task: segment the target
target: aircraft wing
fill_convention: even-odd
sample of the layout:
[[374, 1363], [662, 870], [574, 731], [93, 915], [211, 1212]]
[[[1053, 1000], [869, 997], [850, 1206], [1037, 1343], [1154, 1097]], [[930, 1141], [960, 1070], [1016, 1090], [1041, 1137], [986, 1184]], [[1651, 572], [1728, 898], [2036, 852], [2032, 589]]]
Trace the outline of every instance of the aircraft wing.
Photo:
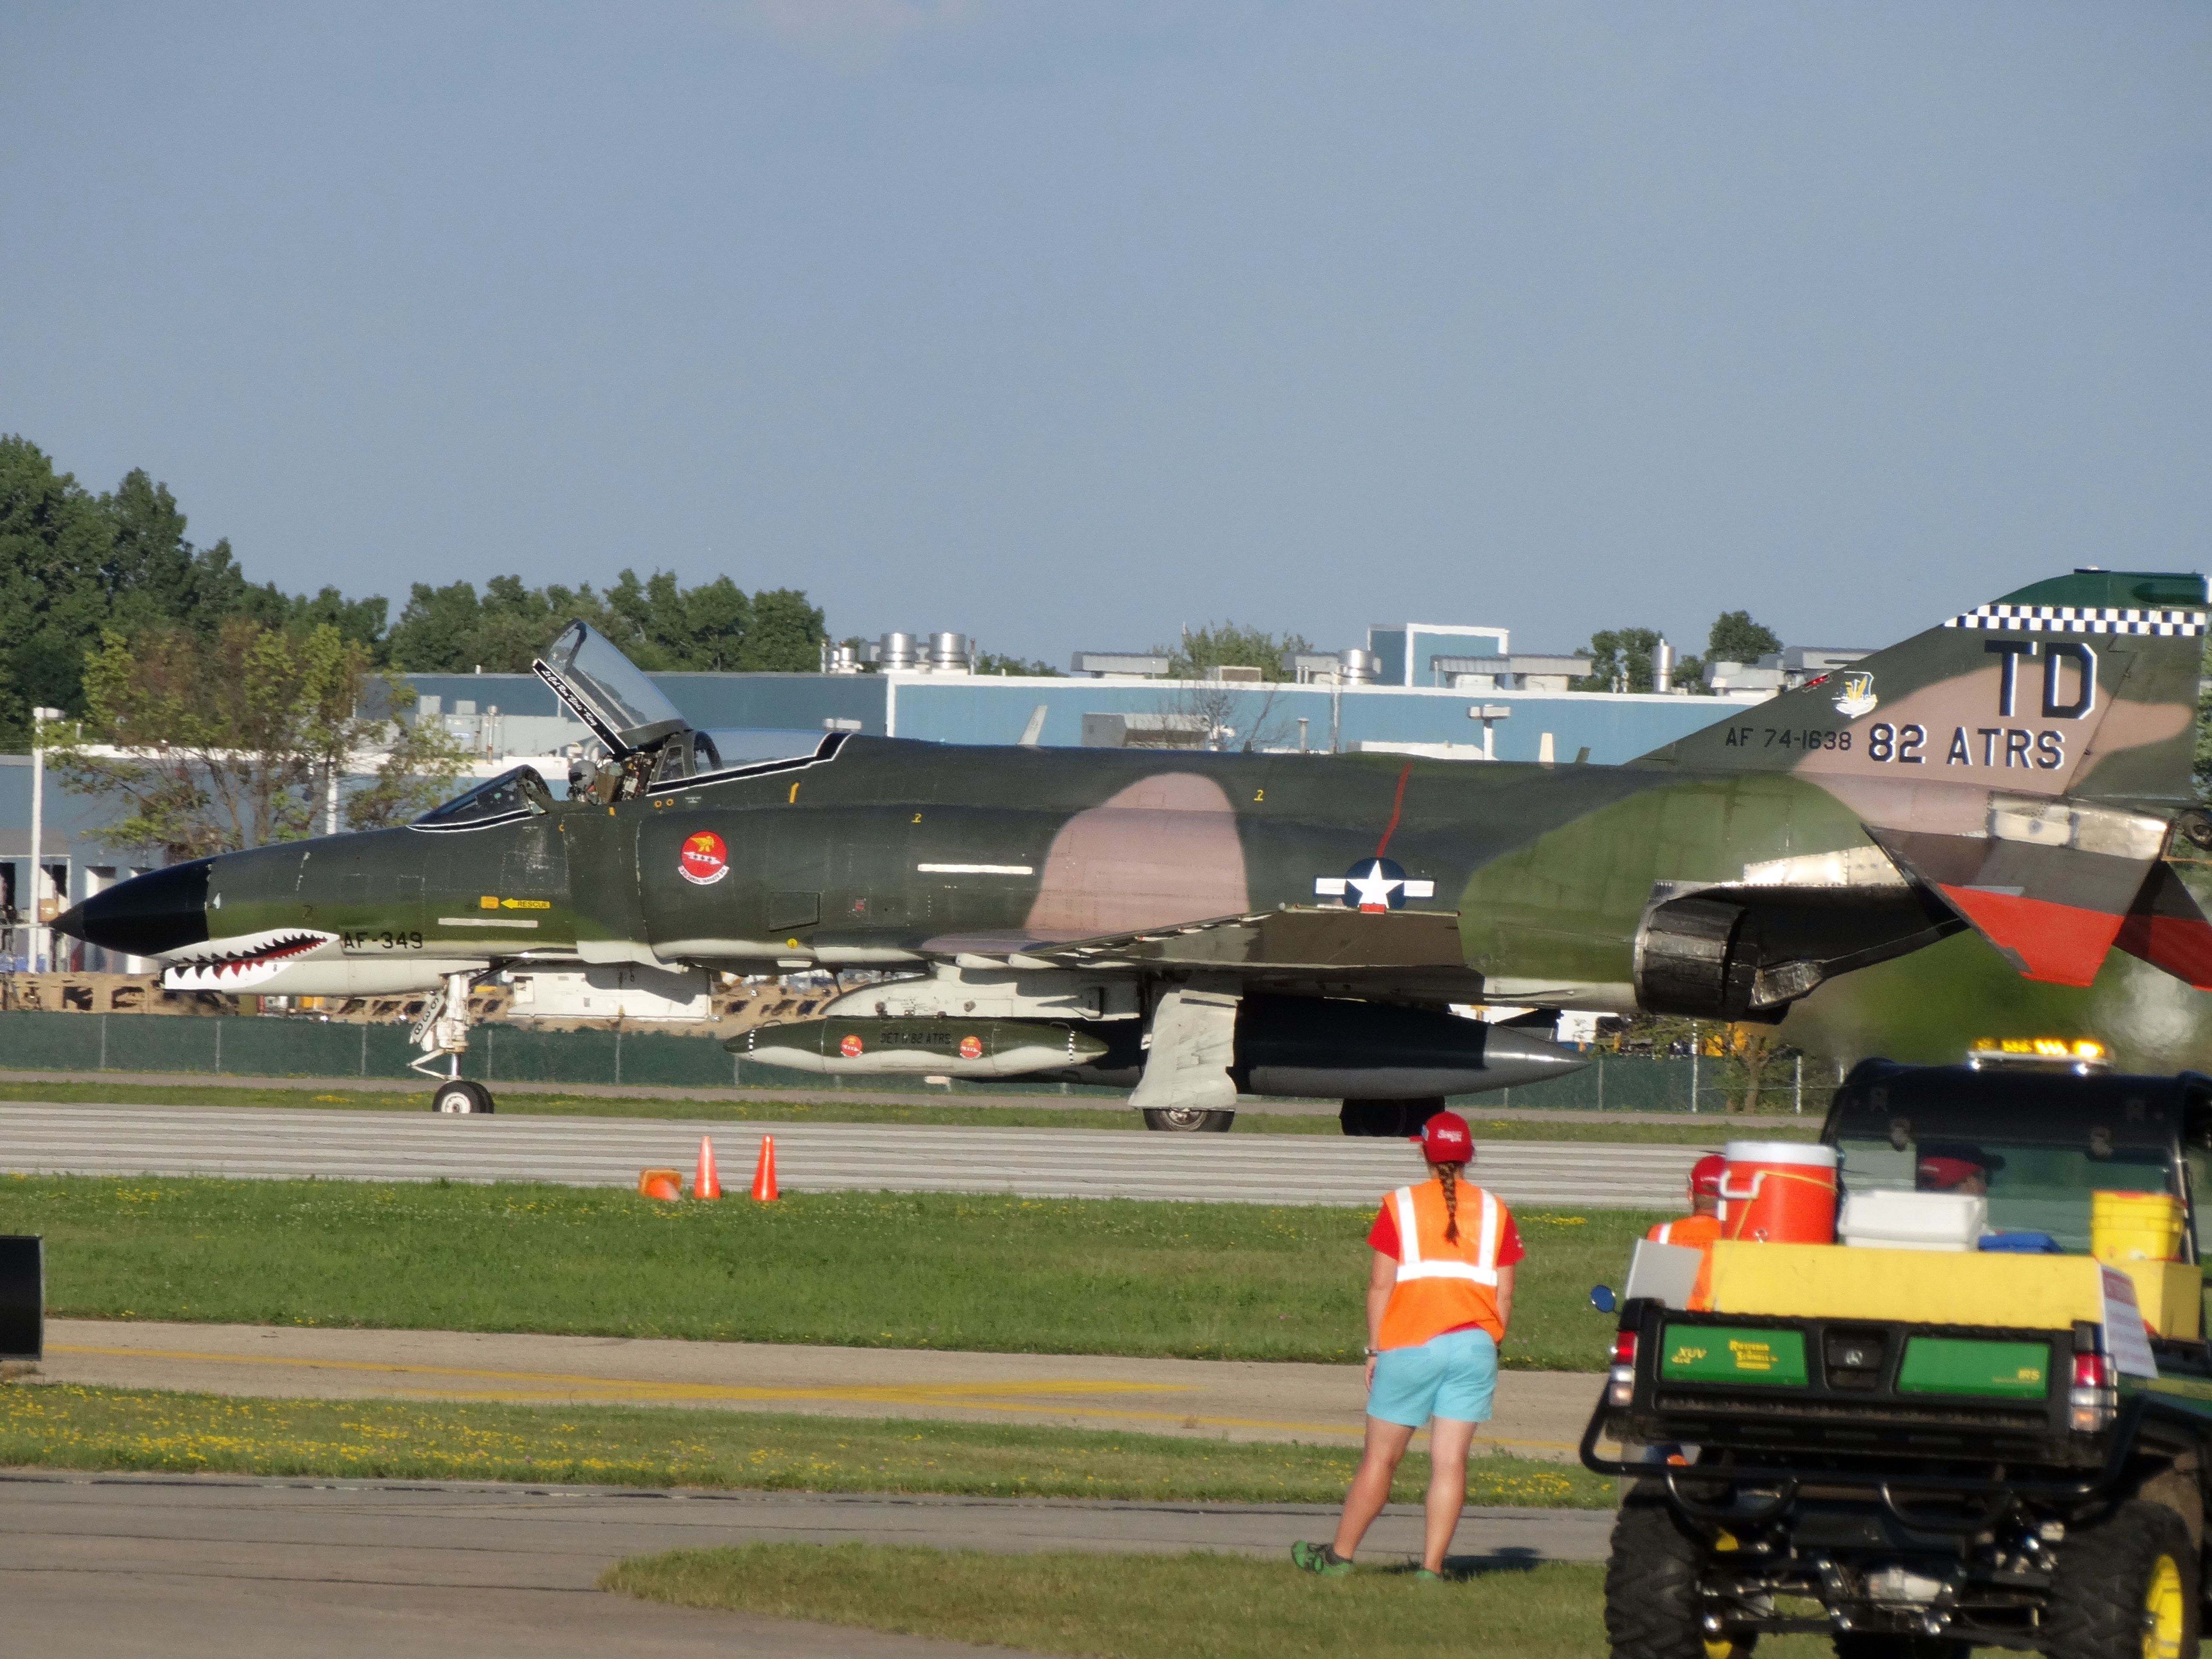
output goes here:
[[1066, 940], [1050, 940], [1020, 933], [950, 935], [927, 941], [927, 950], [975, 964], [1104, 972], [1173, 969], [1214, 973], [1268, 987], [1318, 983], [1356, 985], [1370, 991], [1425, 992], [1465, 999], [1479, 987], [1468, 971], [1456, 913], [1405, 910], [1365, 913], [1340, 907], [1312, 907], [1249, 913], [1144, 930]]

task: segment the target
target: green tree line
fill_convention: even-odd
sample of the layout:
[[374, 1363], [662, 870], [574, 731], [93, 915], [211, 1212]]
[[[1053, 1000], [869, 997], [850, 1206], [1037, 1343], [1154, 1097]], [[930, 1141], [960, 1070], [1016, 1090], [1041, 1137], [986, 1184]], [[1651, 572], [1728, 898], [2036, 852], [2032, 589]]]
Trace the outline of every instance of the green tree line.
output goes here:
[[[1589, 647], [1575, 653], [1590, 659], [1590, 672], [1573, 683], [1577, 690], [1650, 692], [1655, 684], [1654, 659], [1661, 634], [1646, 628], [1626, 628], [1594, 632]], [[1672, 675], [1672, 684], [1701, 696], [1708, 691], [1703, 678], [1706, 665], [1724, 661], [1754, 666], [1761, 656], [1782, 650], [1782, 641], [1773, 631], [1753, 620], [1746, 610], [1723, 612], [1711, 627], [1705, 654], [1678, 654]]]
[[666, 571], [642, 579], [627, 568], [606, 588], [526, 586], [520, 576], [498, 576], [485, 584], [414, 585], [396, 622], [385, 597], [349, 598], [333, 586], [306, 596], [247, 580], [226, 538], [203, 548], [187, 538], [187, 518], [167, 486], [134, 469], [109, 493], [90, 491], [27, 438], [0, 434], [0, 748], [21, 748], [27, 740], [31, 708], [53, 706], [74, 720], [88, 714], [88, 667], [110, 635], [147, 644], [149, 654], [175, 657], [177, 635], [204, 655], [252, 647], [237, 629], [281, 632], [298, 648], [324, 628], [360, 651], [367, 668], [416, 673], [521, 671], [570, 617], [584, 617], [647, 670], [815, 669], [826, 632], [823, 614], [800, 592], [785, 587], [748, 593], [726, 575], [687, 589]]

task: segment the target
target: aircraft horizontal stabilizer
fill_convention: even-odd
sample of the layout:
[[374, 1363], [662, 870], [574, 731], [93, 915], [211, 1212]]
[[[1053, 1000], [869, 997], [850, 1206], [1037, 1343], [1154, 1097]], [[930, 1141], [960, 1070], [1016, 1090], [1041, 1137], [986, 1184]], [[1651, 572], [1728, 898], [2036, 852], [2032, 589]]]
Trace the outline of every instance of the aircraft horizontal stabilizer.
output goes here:
[[1973, 836], [1869, 827], [1869, 832], [1919, 884], [1937, 892], [2027, 979], [2077, 987], [2090, 985], [2130, 915], [2163, 847], [2166, 828], [2163, 819], [2073, 803], [1999, 799], [1990, 804], [1987, 834]]
[[2118, 947], [2201, 990], [2212, 990], [2212, 926], [2172, 866], [2162, 862], [2153, 868], [2114, 939]]

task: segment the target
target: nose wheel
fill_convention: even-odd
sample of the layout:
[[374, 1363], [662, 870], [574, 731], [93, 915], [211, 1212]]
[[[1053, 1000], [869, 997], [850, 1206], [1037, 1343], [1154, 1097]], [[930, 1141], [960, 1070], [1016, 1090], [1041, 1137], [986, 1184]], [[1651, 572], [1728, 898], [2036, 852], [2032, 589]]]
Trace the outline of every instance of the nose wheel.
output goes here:
[[1146, 1127], [1152, 1131], [1177, 1133], [1225, 1133], [1230, 1131], [1236, 1115], [1234, 1111], [1188, 1108], [1168, 1108], [1164, 1109], [1142, 1109], [1141, 1115]]
[[433, 1093], [431, 1110], [439, 1114], [489, 1114], [495, 1111], [495, 1099], [484, 1086], [472, 1080], [452, 1079], [441, 1085]]
[[[489, 1091], [481, 1085], [459, 1077], [459, 1060], [466, 1052], [469, 1020], [468, 997], [472, 976], [466, 972], [446, 975], [441, 991], [428, 1000], [410, 1036], [422, 1053], [408, 1064], [433, 1079], [432, 1111], [442, 1115], [489, 1114], [495, 1109]], [[439, 1079], [434, 1071], [442, 1058], [448, 1074]]]

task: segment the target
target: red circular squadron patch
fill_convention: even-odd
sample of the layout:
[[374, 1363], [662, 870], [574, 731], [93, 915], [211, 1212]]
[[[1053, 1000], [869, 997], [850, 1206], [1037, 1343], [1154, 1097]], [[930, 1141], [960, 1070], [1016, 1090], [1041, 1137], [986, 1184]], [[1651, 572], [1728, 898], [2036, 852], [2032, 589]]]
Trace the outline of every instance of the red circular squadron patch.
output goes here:
[[859, 1056], [863, 1053], [864, 1046], [861, 1037], [856, 1034], [848, 1034], [841, 1040], [839, 1049], [842, 1055], [848, 1058]]
[[699, 831], [686, 838], [682, 846], [679, 860], [679, 872], [686, 880], [702, 886], [715, 884], [728, 873], [727, 850], [722, 837], [711, 831]]
[[959, 1057], [964, 1060], [973, 1060], [981, 1057], [983, 1050], [981, 1042], [977, 1036], [971, 1035], [962, 1037], [958, 1048]]

